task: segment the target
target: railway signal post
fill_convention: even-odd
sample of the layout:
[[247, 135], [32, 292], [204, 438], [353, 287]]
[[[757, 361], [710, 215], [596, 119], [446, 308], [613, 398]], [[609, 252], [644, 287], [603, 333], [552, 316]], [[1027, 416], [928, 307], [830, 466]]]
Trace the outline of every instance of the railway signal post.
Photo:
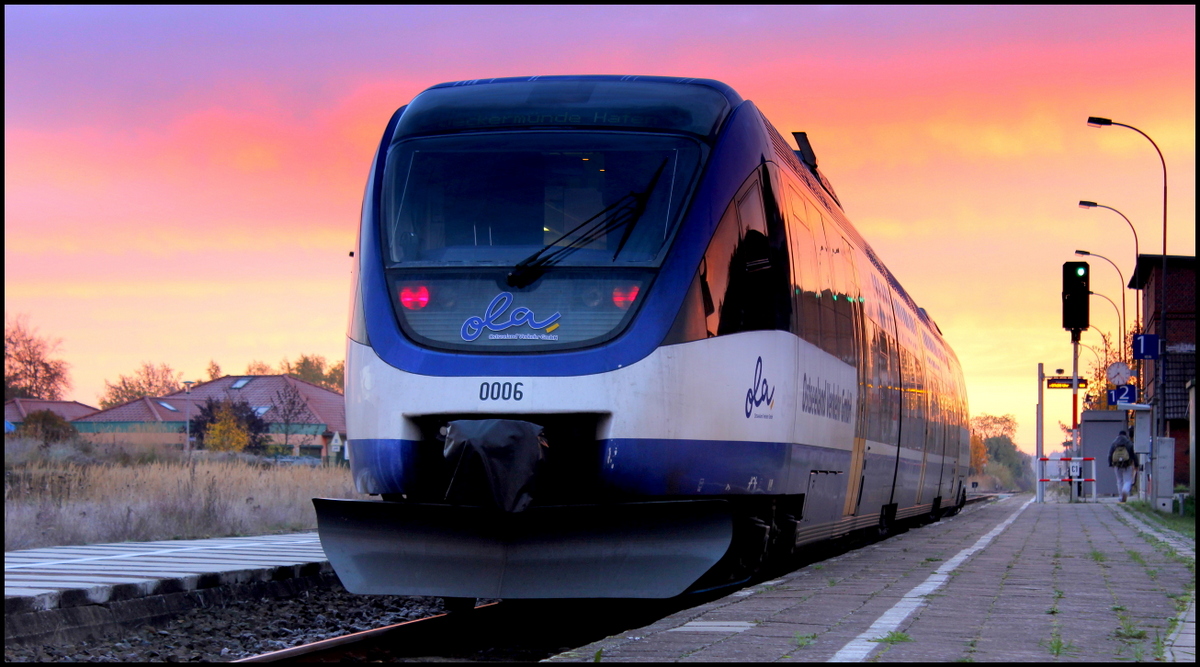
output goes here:
[[[1078, 450], [1079, 442], [1078, 385], [1078, 351], [1082, 331], [1089, 328], [1090, 265], [1086, 262], [1064, 262], [1062, 278], [1063, 328], [1071, 331], [1071, 339], [1073, 348], [1072, 357], [1072, 427], [1074, 448]], [[1072, 502], [1075, 496], [1075, 487], [1072, 483]]]

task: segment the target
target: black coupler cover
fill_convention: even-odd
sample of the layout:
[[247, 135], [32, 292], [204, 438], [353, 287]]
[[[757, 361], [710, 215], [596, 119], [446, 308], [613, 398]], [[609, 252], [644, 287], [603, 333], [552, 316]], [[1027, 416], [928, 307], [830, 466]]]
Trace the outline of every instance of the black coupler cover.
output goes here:
[[447, 428], [443, 453], [453, 472], [445, 494], [445, 501], [454, 505], [472, 505], [492, 508], [507, 512], [522, 512], [534, 501], [538, 474], [545, 456], [546, 443], [542, 435], [543, 427], [529, 422], [502, 419], [451, 421]]

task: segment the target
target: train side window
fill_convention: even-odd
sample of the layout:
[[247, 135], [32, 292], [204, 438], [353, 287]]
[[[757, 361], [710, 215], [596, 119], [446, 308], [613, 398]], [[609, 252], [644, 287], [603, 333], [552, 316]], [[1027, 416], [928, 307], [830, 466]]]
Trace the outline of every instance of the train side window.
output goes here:
[[838, 316], [839, 347], [840, 359], [857, 367], [860, 363], [855, 326], [860, 305], [858, 299], [860, 292], [856, 278], [856, 272], [850, 244], [837, 232], [827, 233], [833, 250], [835, 260], [838, 292], [834, 301], [834, 306]]
[[927, 391], [926, 370], [923, 360], [922, 349], [915, 333], [902, 335], [906, 344], [901, 350], [901, 355], [903, 370], [903, 397], [902, 402], [903, 424], [901, 428], [901, 447], [924, 451], [926, 437]]
[[741, 233], [743, 238], [751, 231], [756, 231], [766, 238], [767, 230], [765, 214], [762, 197], [756, 181], [752, 186], [740, 193], [737, 202], [738, 216], [741, 222]]
[[819, 286], [817, 293], [820, 306], [821, 346], [827, 353], [840, 358], [837, 318], [833, 303], [833, 296], [836, 292], [836, 284], [832, 268], [833, 258], [827, 239], [828, 229], [818, 207], [806, 200], [805, 204], [809, 214], [809, 219], [813, 224], [814, 238], [816, 242]]
[[707, 289], [706, 301], [712, 303], [713, 312], [706, 318], [708, 331], [720, 335], [756, 330], [769, 330], [788, 326], [790, 303], [786, 298], [790, 282], [786, 236], [780, 236], [781, 248], [774, 248], [768, 234], [768, 223], [759, 174], [757, 169], [739, 191], [723, 215], [702, 263], [703, 281]]
[[721, 314], [724, 308], [724, 302], [728, 291], [730, 275], [729, 269], [740, 237], [740, 226], [735, 208], [731, 203], [725, 212], [717, 226], [700, 266], [699, 275], [706, 316], [706, 328], [710, 336], [716, 336], [720, 329]]
[[885, 329], [870, 319], [864, 321], [864, 342], [866, 346], [866, 367], [865, 372], [868, 384], [868, 438], [881, 442], [895, 444], [899, 417], [899, 399], [896, 384], [898, 380], [898, 360], [895, 340]]
[[821, 346], [821, 339], [818, 267], [814, 235], [807, 216], [802, 196], [790, 187], [787, 199], [791, 219], [790, 232], [794, 282], [794, 311], [796, 315], [795, 333], [805, 340], [817, 346]]
[[899, 426], [901, 393], [899, 388], [900, 378], [900, 362], [896, 329], [892, 315], [891, 296], [884, 279], [867, 256], [861, 252], [855, 255], [858, 264], [869, 278], [861, 285], [866, 299], [864, 310], [876, 326], [875, 331], [876, 339], [872, 344], [877, 353], [873, 375], [878, 392], [879, 410], [877, 416], [879, 423], [876, 428], [882, 442], [896, 443]]
[[782, 178], [779, 169], [772, 163], [763, 163], [760, 168], [762, 188], [762, 200], [769, 250], [770, 265], [766, 282], [769, 301], [765, 307], [769, 308], [773, 316], [772, 329], [787, 331], [791, 330], [794, 306], [792, 291], [793, 279], [788, 229], [780, 199]]

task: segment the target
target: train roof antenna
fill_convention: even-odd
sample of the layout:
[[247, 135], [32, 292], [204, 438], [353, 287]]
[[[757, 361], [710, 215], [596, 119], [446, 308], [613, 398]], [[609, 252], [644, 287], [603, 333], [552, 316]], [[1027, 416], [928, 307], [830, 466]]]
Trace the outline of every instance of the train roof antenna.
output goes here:
[[806, 132], [791, 132], [799, 149], [797, 152], [798, 157], [813, 171], [817, 170], [818, 162], [815, 153], [808, 139]]

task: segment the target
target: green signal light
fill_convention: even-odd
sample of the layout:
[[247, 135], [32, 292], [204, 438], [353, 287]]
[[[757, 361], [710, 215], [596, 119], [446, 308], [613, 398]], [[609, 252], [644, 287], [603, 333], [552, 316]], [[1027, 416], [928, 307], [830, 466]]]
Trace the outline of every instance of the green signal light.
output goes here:
[[1078, 276], [1084, 276], [1086, 273], [1086, 269], [1083, 267], [1077, 267], [1076, 272]]

